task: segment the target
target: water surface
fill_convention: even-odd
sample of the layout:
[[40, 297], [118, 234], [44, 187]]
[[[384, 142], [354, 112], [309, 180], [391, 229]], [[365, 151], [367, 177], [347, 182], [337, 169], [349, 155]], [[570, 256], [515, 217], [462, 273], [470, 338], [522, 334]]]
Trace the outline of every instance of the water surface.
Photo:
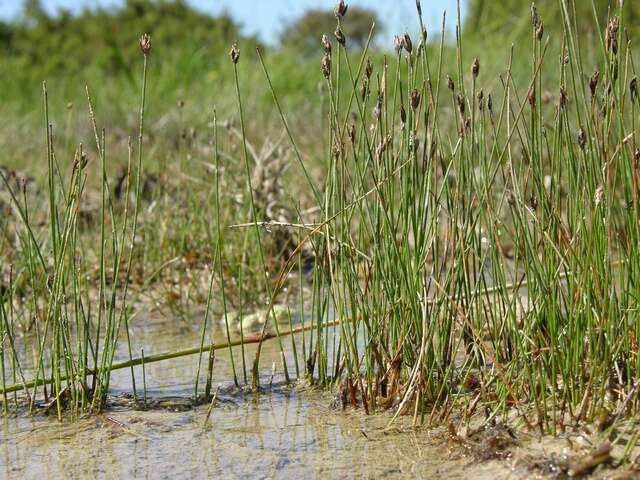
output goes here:
[[[496, 462], [479, 462], [460, 454], [441, 430], [413, 430], [404, 420], [389, 429], [387, 415], [367, 416], [361, 411], [334, 409], [331, 395], [309, 388], [285, 386], [277, 340], [264, 343], [261, 377], [262, 393], [256, 394], [235, 389], [229, 354], [225, 351], [216, 352], [214, 383], [218, 393], [207, 427], [205, 421], [209, 405], [192, 405], [197, 355], [146, 366], [149, 410], [137, 410], [122, 398], [132, 389], [130, 370], [117, 371], [112, 379], [114, 401], [103, 414], [58, 423], [53, 417], [40, 414], [30, 418], [19, 413], [0, 421], [0, 478], [154, 478], [345, 478], [358, 479], [381, 478], [492, 478], [508, 478], [509, 473], [504, 464]], [[198, 324], [155, 319], [139, 322], [133, 333], [134, 350], [149, 354], [197, 346], [201, 335]], [[289, 368], [295, 377], [290, 338], [286, 343]], [[235, 353], [237, 372], [242, 382], [242, 359], [238, 348]], [[141, 369], [135, 371], [139, 396], [142, 382]], [[248, 364], [253, 358], [255, 346], [246, 348]], [[223, 332], [214, 332], [214, 340], [221, 341]], [[299, 350], [301, 336], [296, 336]], [[123, 350], [118, 357], [127, 357]]]

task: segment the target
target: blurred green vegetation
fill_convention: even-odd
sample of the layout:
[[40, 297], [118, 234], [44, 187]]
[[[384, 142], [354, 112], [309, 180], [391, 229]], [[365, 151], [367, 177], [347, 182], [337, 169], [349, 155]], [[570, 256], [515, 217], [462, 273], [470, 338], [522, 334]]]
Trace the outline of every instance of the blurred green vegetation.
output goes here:
[[[51, 117], [56, 137], [71, 150], [80, 142], [92, 146], [92, 135], [87, 116], [86, 86], [91, 90], [99, 123], [106, 128], [107, 139], [116, 149], [115, 155], [123, 163], [126, 159], [126, 137], [136, 131], [142, 62], [138, 41], [140, 33], [147, 32], [153, 37], [149, 68], [149, 140], [153, 157], [152, 168], [168, 157], [176, 157], [175, 147], [186, 131], [197, 132], [200, 142], [208, 142], [213, 107], [217, 107], [219, 119], [237, 121], [237, 111], [232, 68], [228, 55], [231, 44], [238, 42], [241, 52], [240, 73], [247, 111], [251, 112], [248, 131], [251, 137], [264, 138], [274, 131], [280, 132], [281, 124], [273, 108], [273, 101], [257, 58], [256, 48], [260, 48], [269, 67], [274, 87], [283, 94], [282, 101], [285, 108], [306, 119], [301, 130], [319, 122], [320, 112], [313, 118], [309, 114], [317, 96], [321, 77], [319, 68], [321, 49], [318, 45], [318, 58], [310, 58], [306, 64], [285, 49], [268, 48], [255, 37], [244, 35], [239, 24], [226, 15], [214, 17], [198, 12], [182, 0], [127, 0], [122, 7], [107, 9], [87, 9], [76, 16], [64, 11], [52, 16], [47, 14], [38, 0], [29, 0], [20, 18], [13, 23], [0, 23], [0, 113], [7, 121], [0, 134], [0, 164], [23, 168], [26, 158], [31, 163], [41, 157], [43, 145], [41, 130], [43, 125], [42, 82], [47, 80]], [[66, 150], [59, 155], [65, 158], [70, 155]]]
[[84, 10], [79, 16], [64, 10], [52, 17], [43, 9], [39, 0], [28, 0], [20, 21], [0, 27], [2, 48], [19, 67], [29, 69], [29, 73], [42, 77], [61, 72], [70, 75], [81, 73], [88, 68], [96, 68], [106, 75], [131, 75], [131, 66], [138, 58], [137, 40], [141, 32], [150, 33], [163, 58], [172, 61], [198, 56], [198, 52], [208, 45], [227, 45], [231, 42], [241, 40], [257, 43], [256, 38], [244, 38], [240, 33], [240, 27], [227, 14], [214, 18], [194, 10], [182, 0], [127, 0], [121, 8], [107, 10], [100, 8]]
[[71, 102], [77, 92], [83, 90], [85, 84], [91, 87], [109, 90], [113, 85], [125, 101], [128, 91], [137, 91], [140, 56], [138, 38], [143, 31], [151, 34], [153, 45], [152, 73], [163, 80], [157, 93], [163, 95], [170, 91], [185, 90], [196, 76], [208, 76], [226, 57], [214, 54], [226, 51], [233, 42], [240, 42], [241, 48], [258, 45], [257, 39], [241, 36], [239, 25], [226, 15], [214, 18], [196, 11], [182, 1], [127, 0], [121, 8], [106, 10], [98, 8], [83, 11], [79, 16], [63, 11], [53, 17], [47, 14], [38, 0], [29, 0], [20, 19], [13, 23], [0, 26], [0, 47], [3, 96], [22, 114], [40, 94], [39, 83], [45, 79], [55, 84], [55, 94]]
[[[469, 5], [465, 28], [465, 34], [476, 37], [481, 33], [484, 43], [497, 44], [507, 42], [517, 42], [531, 35], [531, 16], [527, 14], [531, 2], [520, 0], [469, 0]], [[582, 37], [592, 35], [597, 31], [594, 13], [594, 8], [601, 26], [605, 25], [609, 15], [619, 14], [619, 0], [570, 0], [566, 2], [569, 13], [575, 14], [576, 24]], [[562, 32], [562, 0], [537, 0], [535, 4], [547, 32]], [[640, 8], [640, 1], [624, 1], [623, 11], [626, 26], [631, 29], [631, 33], [639, 32]]]
[[[38, 0], [28, 0], [23, 15], [15, 23], [0, 23], [0, 113], [6, 122], [0, 134], [0, 163], [16, 167], [42, 157], [43, 147], [42, 81], [47, 81], [54, 134], [68, 150], [59, 154], [65, 158], [79, 142], [92, 146], [93, 138], [87, 116], [85, 85], [91, 91], [100, 125], [105, 127], [108, 143], [115, 145], [115, 156], [123, 163], [126, 158], [126, 137], [136, 132], [142, 57], [137, 43], [141, 32], [151, 33], [153, 46], [149, 68], [148, 142], [152, 168], [172, 159], [186, 131], [193, 132], [201, 143], [208, 141], [213, 107], [217, 109], [219, 119], [237, 122], [237, 108], [231, 64], [227, 53], [235, 41], [241, 47], [240, 78], [248, 119], [248, 137], [256, 143], [280, 135], [283, 127], [255, 51], [257, 46], [263, 53], [275, 90], [300, 145], [310, 157], [324, 158], [328, 140], [322, 136], [329, 100], [322, 88], [320, 35], [327, 32], [334, 43], [335, 18], [332, 10], [309, 12], [290, 24], [283, 32], [279, 46], [267, 47], [256, 38], [244, 35], [240, 26], [228, 15], [212, 17], [191, 8], [184, 0], [126, 0], [120, 8], [85, 10], [76, 16], [64, 11], [54, 16], [48, 15]], [[465, 36], [462, 65], [469, 65], [477, 56], [482, 66], [481, 82], [486, 94], [500, 89], [500, 77], [509, 62], [509, 43], [516, 42], [512, 71], [515, 84], [525, 86], [530, 75], [531, 41], [516, 41], [531, 36], [530, 3], [517, 0], [471, 0], [463, 29]], [[383, 27], [373, 12], [351, 6], [344, 20], [344, 29], [355, 68], [373, 20], [378, 33]], [[555, 44], [562, 41], [561, 23], [557, 0], [538, 1], [538, 10], [545, 24], [545, 32]], [[390, 39], [386, 45], [376, 41], [369, 54], [377, 68], [394, 55]], [[583, 28], [595, 27], [589, 0], [572, 0]], [[453, 44], [444, 45], [443, 71], [458, 82]], [[638, 19], [639, 2], [625, 2], [625, 15]], [[556, 79], [557, 62], [546, 62], [543, 77]], [[432, 58], [437, 62], [439, 34], [430, 35]], [[596, 0], [602, 21], [606, 18], [607, 0]], [[587, 50], [585, 60], [588, 71], [599, 66]]]

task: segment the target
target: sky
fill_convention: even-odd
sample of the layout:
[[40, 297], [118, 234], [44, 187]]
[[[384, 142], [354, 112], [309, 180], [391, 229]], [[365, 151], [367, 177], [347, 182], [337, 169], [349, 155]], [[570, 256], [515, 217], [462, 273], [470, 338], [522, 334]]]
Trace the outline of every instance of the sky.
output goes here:
[[[186, 0], [193, 6], [205, 12], [215, 14], [227, 11], [234, 19], [242, 24], [246, 33], [257, 34], [262, 41], [273, 44], [277, 39], [279, 33], [287, 22], [299, 16], [308, 8], [333, 8], [336, 0]], [[386, 28], [384, 35], [392, 38], [394, 34], [406, 31], [415, 31], [416, 20], [415, 13], [415, 0], [349, 0], [348, 4], [376, 9]], [[456, 0], [422, 0], [423, 14], [429, 31], [439, 31], [442, 20], [443, 11], [447, 11], [448, 29], [451, 33], [456, 14]], [[124, 0], [42, 0], [42, 4], [53, 14], [62, 7], [76, 12], [84, 8], [96, 5], [103, 7], [116, 6]], [[0, 19], [5, 20], [14, 18], [19, 14], [24, 0], [0, 0]], [[461, 12], [464, 16], [464, 0]]]

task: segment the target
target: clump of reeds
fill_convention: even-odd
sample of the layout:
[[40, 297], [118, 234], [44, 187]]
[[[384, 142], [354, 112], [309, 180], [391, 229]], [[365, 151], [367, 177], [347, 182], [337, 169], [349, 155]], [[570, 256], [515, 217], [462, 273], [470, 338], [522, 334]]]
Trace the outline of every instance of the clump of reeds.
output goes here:
[[[369, 410], [392, 407], [421, 419], [444, 420], [457, 406], [470, 416], [482, 406], [490, 417], [515, 410], [524, 424], [555, 432], [569, 422], [589, 420], [605, 411], [616, 418], [638, 409], [637, 388], [640, 377], [637, 340], [638, 256], [634, 253], [638, 238], [638, 151], [635, 138], [638, 91], [630, 42], [622, 41], [621, 17], [613, 10], [601, 41], [597, 73], [586, 72], [587, 58], [575, 33], [577, 20], [563, 1], [563, 31], [548, 32], [534, 7], [532, 11], [531, 76], [526, 86], [516, 86], [509, 65], [494, 88], [482, 74], [480, 58], [466, 64], [461, 37], [456, 35], [457, 61], [453, 72], [443, 66], [444, 33], [438, 49], [429, 48], [418, 1], [420, 36], [417, 49], [409, 34], [396, 37], [396, 58], [376, 68], [368, 62], [366, 48], [356, 65], [341, 21], [347, 8], [336, 6], [335, 46], [323, 36], [321, 71], [329, 93], [328, 170], [322, 195], [317, 199], [322, 211], [319, 224], [307, 238], [316, 251], [312, 313], [315, 331], [310, 339], [306, 366], [321, 385], [344, 385], [349, 402]], [[549, 46], [560, 45], [560, 65], [552, 109], [543, 93], [550, 81], [543, 77], [554, 57]], [[329, 305], [341, 321], [336, 332], [327, 326]]]
[[[606, 414], [611, 421], [638, 413], [640, 377], [638, 303], [640, 219], [639, 152], [635, 133], [639, 99], [632, 47], [623, 38], [623, 18], [613, 10], [601, 37], [598, 56], [586, 56], [576, 35], [576, 19], [563, 1], [563, 31], [551, 32], [532, 8], [530, 79], [518, 86], [511, 71], [513, 51], [504, 73], [497, 80], [485, 78], [483, 58], [466, 59], [463, 48], [458, 10], [457, 63], [449, 70], [444, 64], [445, 32], [436, 43], [429, 41], [418, 2], [419, 39], [406, 34], [396, 37], [395, 56], [375, 65], [368, 57], [368, 44], [359, 59], [349, 49], [349, 32], [342, 28], [348, 5], [341, 1], [336, 8], [335, 43], [328, 34], [319, 39], [320, 70], [328, 95], [327, 168], [322, 184], [313, 179], [283, 110], [262, 54], [258, 55], [297, 168], [302, 172], [318, 212], [312, 224], [284, 222], [299, 230], [300, 242], [275, 269], [265, 258], [263, 243], [268, 221], [273, 221], [277, 184], [266, 185], [249, 153], [238, 69], [240, 51], [236, 45], [229, 52], [236, 86], [242, 156], [250, 218], [243, 247], [251, 234], [257, 260], [246, 259], [235, 282], [242, 293], [248, 261], [257, 264], [263, 302], [268, 305], [262, 335], [246, 341], [277, 337], [285, 375], [290, 378], [274, 305], [290, 271], [303, 263], [303, 248], [313, 248], [314, 258], [310, 299], [301, 298], [304, 337], [298, 350], [292, 334], [292, 348], [303, 357], [303, 370], [294, 355], [296, 372], [328, 388], [338, 388], [345, 402], [372, 412], [389, 408], [423, 421], [445, 421], [457, 408], [467, 419], [480, 410], [490, 419], [514, 413], [526, 426], [550, 432]], [[107, 229], [111, 204], [106, 183], [104, 136], [95, 128], [103, 179], [100, 287], [99, 300], [89, 301], [76, 254], [77, 218], [87, 167], [85, 150], [79, 147], [70, 182], [60, 182], [47, 117], [47, 158], [49, 165], [50, 238], [44, 243], [33, 236], [26, 207], [16, 193], [12, 200], [21, 212], [35, 310], [44, 298], [47, 314], [39, 320], [35, 385], [41, 384], [45, 370], [52, 373], [53, 390], [44, 394], [55, 399], [61, 416], [63, 391], [80, 407], [99, 404], [108, 391], [109, 376], [121, 326], [127, 331], [126, 297], [119, 303], [115, 291], [128, 288], [115, 275], [107, 282], [106, 258], [112, 258], [115, 273], [124, 257], [127, 271], [131, 268], [138, 212], [137, 200], [132, 221]], [[260, 345], [251, 368], [245, 356], [245, 332], [236, 343], [229, 332], [223, 249], [223, 229], [218, 186], [220, 171], [216, 129], [214, 133], [215, 203], [218, 211], [211, 281], [200, 347], [183, 353], [203, 353], [214, 277], [221, 289], [228, 348], [242, 347], [242, 379], [248, 384], [248, 368], [258, 384]], [[11, 310], [13, 289], [10, 285], [0, 302], [4, 405], [8, 406], [6, 383], [28, 383], [17, 360]], [[143, 82], [136, 189], [139, 198], [146, 79]], [[552, 96], [547, 95], [549, 69], [557, 74]], [[213, 356], [210, 352], [206, 393], [209, 397]], [[146, 63], [151, 43], [143, 37], [141, 46]], [[11, 380], [4, 377], [5, 358], [11, 363]], [[237, 366], [233, 364], [235, 382], [240, 383]]]
[[[91, 97], [87, 88], [89, 116], [95, 138], [95, 160], [83, 144], [76, 149], [69, 174], [65, 176], [56, 155], [54, 132], [49, 116], [47, 86], [43, 84], [46, 141], [48, 218], [45, 239], [36, 234], [25, 187], [18, 190], [7, 174], [0, 170], [0, 177], [20, 220], [17, 227], [21, 245], [21, 269], [17, 274], [26, 279], [35, 335], [25, 335], [22, 340], [28, 344], [18, 346], [14, 305], [25, 301], [23, 292], [17, 289], [19, 279], [12, 277], [7, 287], [0, 292], [0, 348], [4, 409], [8, 408], [6, 368], [8, 361], [13, 383], [23, 387], [32, 412], [39, 397], [54, 405], [59, 419], [67, 408], [73, 411], [100, 410], [106, 400], [115, 353], [124, 334], [132, 357], [129, 335], [129, 308], [127, 295], [136, 242], [143, 154], [144, 120], [147, 78], [147, 63], [151, 50], [151, 38], [145, 34], [140, 39], [140, 49], [144, 59], [136, 166], [131, 165], [133, 150], [130, 140], [124, 212], [119, 216], [115, 214], [107, 174], [107, 158], [104, 129], [99, 128]], [[91, 173], [99, 175], [101, 188], [97, 286], [87, 283], [87, 271], [95, 266], [84, 256], [79, 217], [84, 202], [87, 178]], [[19, 353], [31, 349], [35, 353], [31, 378], [26, 378]], [[132, 213], [128, 194], [133, 182], [135, 192]], [[136, 396], [135, 380], [132, 368], [132, 382]]]

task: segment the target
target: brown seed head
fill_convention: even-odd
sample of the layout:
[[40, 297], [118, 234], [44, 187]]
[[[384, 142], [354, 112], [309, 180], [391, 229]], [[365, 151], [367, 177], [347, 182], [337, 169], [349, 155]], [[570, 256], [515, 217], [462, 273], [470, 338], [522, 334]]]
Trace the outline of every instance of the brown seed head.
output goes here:
[[233, 64], [237, 64], [239, 61], [240, 55], [240, 51], [237, 45], [238, 44], [233, 44], [233, 45], [229, 53], [231, 60]]
[[613, 16], [610, 21], [606, 29], [605, 36], [605, 43], [606, 51], [613, 54], [613, 55], [617, 55], [618, 51], [618, 42], [619, 20], [617, 16]]
[[420, 144], [420, 140], [418, 136], [417, 138], [416, 132], [414, 132], [410, 139], [410, 146], [415, 154], [417, 154], [419, 149]]
[[532, 24], [535, 28], [536, 27], [538, 26], [540, 22], [540, 18], [537, 12], [537, 10], [536, 6], [534, 2], [532, 2], [531, 7], [531, 14]]
[[466, 108], [466, 101], [465, 97], [461, 94], [457, 94], [457, 101], [458, 107], [461, 117], [464, 117], [465, 112]]
[[331, 73], [332, 68], [331, 55], [327, 53], [327, 54], [324, 55], [321, 66], [321, 70], [323, 75], [325, 79], [329, 80]]
[[353, 146], [356, 142], [356, 126], [353, 124], [352, 123], [349, 127], [349, 131], [348, 132], [349, 138]]
[[592, 98], [594, 98], [596, 94], [597, 88], [599, 81], [600, 73], [597, 69], [592, 75], [589, 82], [589, 86]]
[[568, 96], [566, 88], [563, 84], [560, 88], [559, 97], [559, 106], [560, 108], [564, 108], [568, 102]]
[[487, 100], [487, 108], [491, 116], [493, 116], [493, 102], [492, 97], [489, 93]]
[[402, 123], [405, 124], [406, 124], [407, 116], [407, 114], [404, 106], [403, 103], [400, 107], [400, 118]]
[[334, 31], [334, 35], [337, 41], [344, 47], [346, 43], [346, 38], [340, 27], [337, 27], [335, 33]]
[[343, 1], [345, 0], [340, 0], [337, 4], [334, 10], [334, 15], [335, 13], [336, 18], [343, 18], [346, 14], [348, 9], [348, 5]]
[[399, 54], [403, 47], [402, 44], [402, 38], [397, 35], [395, 35], [394, 38], [394, 49], [399, 56]]
[[630, 87], [629, 85], [631, 101], [633, 102], [637, 100], [638, 98], [638, 81], [637, 77], [633, 77], [633, 78], [630, 82]]
[[483, 90], [481, 89], [477, 95], [478, 102], [479, 106], [479, 109], [481, 112], [484, 111], [485, 105], [485, 99]]
[[83, 152], [81, 156], [81, 159], [80, 168], [83, 169], [86, 167], [89, 161], [88, 155], [84, 152]]
[[143, 55], [147, 56], [150, 53], [151, 49], [151, 36], [146, 33], [145, 33], [140, 37], [139, 44], [140, 48], [143, 54]]
[[450, 91], [453, 92], [455, 91], [455, 86], [454, 82], [450, 76], [448, 74], [447, 77], [447, 86]]
[[362, 101], [364, 102], [369, 92], [369, 82], [367, 78], [363, 78], [363, 80], [360, 89], [360, 96]]
[[325, 54], [329, 54], [330, 55], [332, 51], [332, 47], [327, 35], [323, 34], [321, 39], [321, 43], [323, 47]]
[[411, 92], [410, 97], [410, 105], [415, 112], [418, 108], [420, 104], [421, 99], [421, 95], [419, 91], [415, 89]]
[[410, 36], [407, 31], [405, 32], [402, 38], [402, 46], [406, 52], [410, 55], [412, 53], [413, 47], [412, 42]]
[[332, 149], [334, 157], [335, 157], [337, 161], [344, 157], [344, 146], [343, 142], [339, 142], [337, 139]]
[[583, 128], [578, 129], [577, 140], [579, 146], [582, 151], [585, 151], [587, 140], [586, 134]]
[[535, 83], [531, 88], [528, 95], [528, 101], [531, 107], [535, 107], [536, 103], [536, 92]]
[[478, 58], [475, 58], [472, 65], [472, 70], [471, 68], [473, 78], [475, 79], [478, 77], [480, 70], [480, 66]]
[[370, 79], [372, 75], [373, 71], [373, 65], [370, 58], [367, 58], [367, 62], [365, 68], [365, 75], [367, 79]]
[[420, 0], [416, 0], [416, 6], [419, 17], [420, 16], [422, 15], [422, 11], [421, 4]]
[[540, 21], [538, 25], [536, 27], [535, 34], [538, 41], [541, 41], [544, 35], [544, 25], [542, 21]]
[[379, 118], [382, 112], [382, 101], [380, 97], [378, 97], [376, 104], [373, 110], [373, 113], [375, 118]]
[[379, 159], [383, 153], [387, 150], [387, 148], [392, 141], [391, 135], [387, 135], [378, 145], [376, 149], [376, 154]]

